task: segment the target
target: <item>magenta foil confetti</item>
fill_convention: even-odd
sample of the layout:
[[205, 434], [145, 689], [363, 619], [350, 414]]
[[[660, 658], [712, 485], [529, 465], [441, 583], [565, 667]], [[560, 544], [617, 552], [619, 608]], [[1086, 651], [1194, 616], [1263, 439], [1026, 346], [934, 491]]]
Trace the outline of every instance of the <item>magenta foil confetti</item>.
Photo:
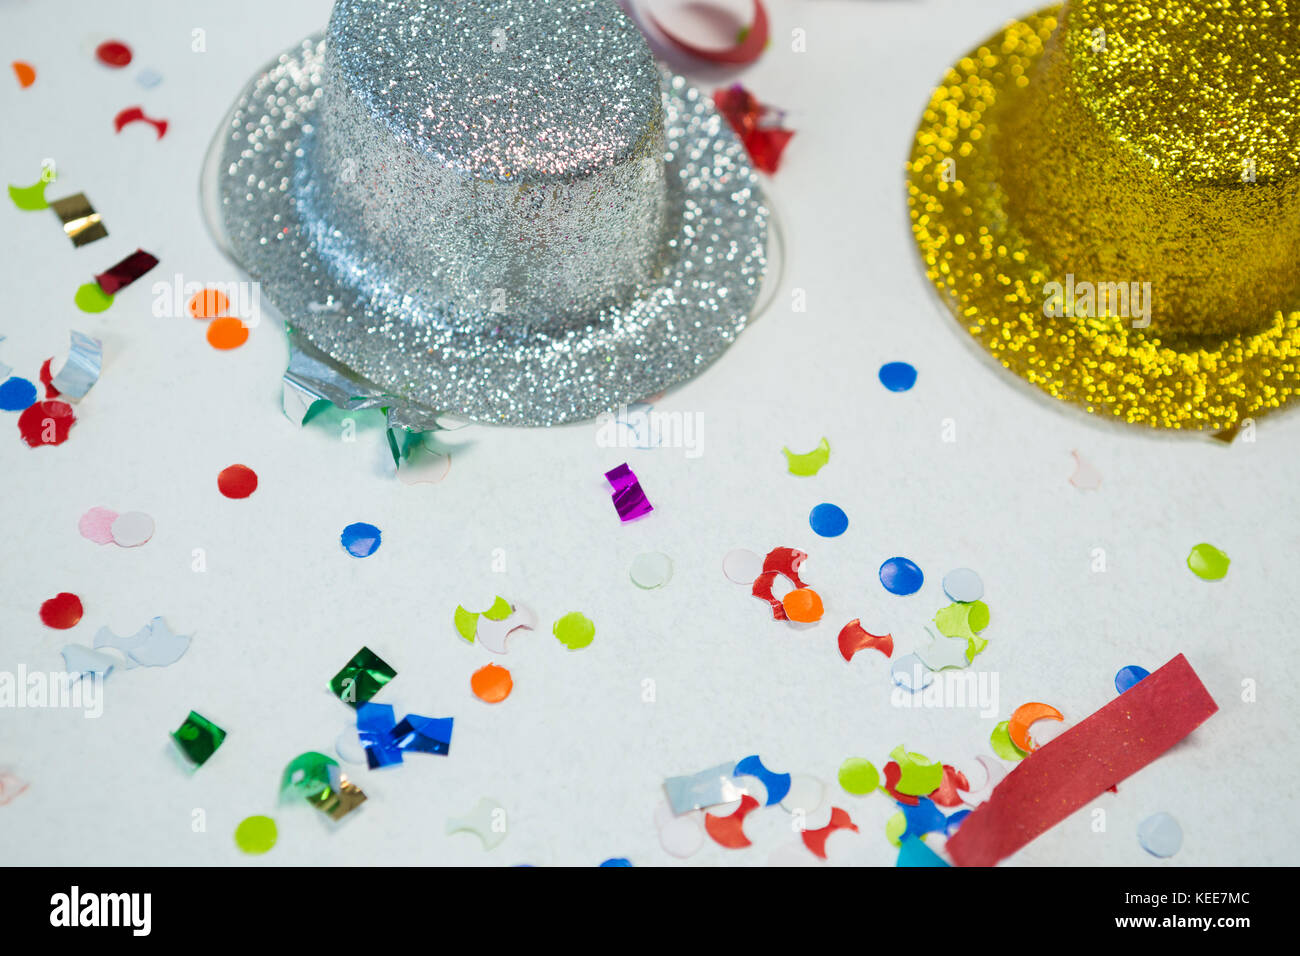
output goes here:
[[96, 275], [95, 279], [103, 292], [111, 296], [155, 267], [160, 260], [142, 249], [137, 250], [104, 272]]
[[614, 490], [612, 499], [621, 520], [627, 522], [649, 513], [653, 508], [642, 489], [636, 476], [627, 463], [624, 463], [605, 473], [605, 477]]

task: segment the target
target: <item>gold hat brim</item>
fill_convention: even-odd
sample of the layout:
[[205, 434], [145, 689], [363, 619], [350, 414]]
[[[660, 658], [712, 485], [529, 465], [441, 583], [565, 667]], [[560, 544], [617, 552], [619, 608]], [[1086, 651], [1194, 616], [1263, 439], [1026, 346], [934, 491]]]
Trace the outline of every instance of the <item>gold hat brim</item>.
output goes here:
[[[1128, 319], [1045, 316], [1043, 286], [1059, 279], [1011, 215], [989, 146], [998, 136], [999, 118], [1017, 88], [1023, 86], [1057, 24], [1057, 5], [1008, 24], [952, 66], [933, 94], [917, 130], [908, 164], [908, 202], [913, 232], [927, 276], [971, 337], [1001, 365], [1057, 400], [1075, 404], [1092, 413], [1157, 428], [1221, 431], [1285, 406], [1300, 384], [1295, 358], [1300, 352], [1300, 311], [1277, 311], [1266, 325], [1249, 334], [1180, 338], [1133, 327]], [[952, 182], [945, 179], [945, 168], [958, 170]]]

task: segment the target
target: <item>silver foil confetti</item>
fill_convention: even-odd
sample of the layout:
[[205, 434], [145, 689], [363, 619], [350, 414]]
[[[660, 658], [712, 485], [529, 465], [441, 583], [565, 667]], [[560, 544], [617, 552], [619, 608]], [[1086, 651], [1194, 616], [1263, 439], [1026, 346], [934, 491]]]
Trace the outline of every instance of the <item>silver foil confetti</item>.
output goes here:
[[[543, 4], [521, 0], [472, 0], [468, 2], [337, 0], [326, 36], [313, 36], [283, 55], [245, 89], [214, 147], [207, 205], [216, 237], [255, 278], [295, 332], [333, 362], [342, 376], [363, 379], [394, 400], [404, 418], [444, 410], [481, 422], [540, 425], [584, 419], [697, 374], [735, 339], [755, 304], [766, 265], [767, 209], [743, 148], [705, 94], [655, 66], [644, 40], [612, 0], [580, 0]], [[293, 418], [305, 395], [292, 398], [286, 410]]]
[[97, 339], [74, 330], [69, 332], [71, 341], [68, 356], [58, 373], [52, 376], [52, 385], [63, 395], [74, 400], [81, 400], [99, 379], [102, 367], [102, 343]]

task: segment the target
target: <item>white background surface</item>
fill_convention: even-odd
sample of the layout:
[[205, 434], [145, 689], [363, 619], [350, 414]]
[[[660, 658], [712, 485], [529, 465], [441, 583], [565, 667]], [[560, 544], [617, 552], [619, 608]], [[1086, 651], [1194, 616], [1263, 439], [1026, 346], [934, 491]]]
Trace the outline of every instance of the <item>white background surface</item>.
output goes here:
[[[104, 217], [110, 237], [74, 250], [51, 212], [26, 213], [0, 202], [0, 357], [29, 380], [76, 328], [104, 340], [107, 365], [63, 447], [27, 449], [9, 412], [0, 443], [5, 548], [0, 583], [0, 669], [59, 669], [65, 642], [88, 644], [101, 625], [129, 635], [157, 614], [194, 641], [177, 665], [112, 674], [101, 719], [64, 711], [0, 710], [0, 760], [31, 784], [0, 812], [0, 855], [16, 864], [595, 864], [611, 856], [668, 865], [652, 822], [662, 780], [758, 752], [770, 769], [818, 775], [862, 830], [830, 839], [834, 858], [890, 866], [886, 797], [844, 795], [833, 782], [841, 760], [857, 754], [882, 766], [896, 744], [968, 769], [994, 726], [975, 711], [891, 708], [887, 660], [867, 651], [846, 665], [834, 637], [851, 617], [896, 636], [897, 656], [921, 644], [921, 626], [945, 603], [938, 581], [952, 567], [981, 572], [993, 616], [981, 665], [999, 675], [999, 720], [1024, 701], [1049, 701], [1076, 722], [1114, 697], [1113, 673], [1128, 663], [1153, 669], [1184, 651], [1222, 709], [1190, 739], [1102, 799], [1108, 830], [1094, 834], [1086, 809], [1030, 844], [1014, 864], [1162, 866], [1138, 846], [1137, 822], [1165, 810], [1182, 822], [1186, 845], [1168, 864], [1294, 863], [1299, 825], [1284, 805], [1298, 787], [1294, 753], [1298, 417], [1262, 421], [1253, 445], [1115, 429], [1040, 401], [979, 360], [923, 282], [907, 225], [902, 170], [918, 115], [944, 69], [1022, 8], [1020, 2], [771, 2], [773, 47], [738, 77], [763, 100], [787, 109], [797, 134], [770, 189], [788, 235], [788, 266], [774, 305], [712, 369], [656, 406], [704, 416], [703, 453], [599, 448], [593, 424], [536, 431], [474, 428], [455, 433], [452, 470], [443, 484], [408, 486], [394, 479], [381, 428], [359, 415], [357, 441], [343, 442], [339, 413], [296, 428], [279, 411], [285, 337], [269, 318], [233, 353], [209, 348], [201, 322], [152, 315], [150, 284], [182, 273], [186, 282], [240, 279], [207, 238], [196, 186], [203, 151], [238, 91], [265, 63], [328, 20], [328, 1], [0, 3], [0, 59], [35, 63], [36, 86], [0, 80], [0, 179], [26, 186], [52, 156], [61, 174], [49, 198], [84, 191]], [[331, 751], [350, 714], [325, 683], [364, 644], [401, 672], [378, 698], [408, 712], [457, 718], [450, 758], [414, 756], [394, 770], [347, 768], [371, 799], [337, 828], [306, 807], [275, 805], [281, 768], [303, 750]], [[806, 549], [807, 575], [828, 608], [820, 626], [793, 631], [719, 570], [728, 549]], [[486, 607], [495, 593], [532, 606], [544, 622], [500, 659], [454, 635], [452, 609]], [[162, 264], [100, 315], [80, 314], [71, 300], [77, 286], [141, 246]], [[94, 505], [152, 513], [158, 533], [138, 550], [97, 546], [77, 535], [77, 517]], [[787, 814], [773, 807], [749, 817], [750, 850], [706, 846], [689, 864], [760, 864], [794, 837]], [[180, 767], [167, 736], [193, 708], [230, 732], [218, 754], [192, 776]], [[443, 827], [487, 795], [509, 812], [508, 839], [492, 853]], [[657, 509], [646, 520], [620, 526], [601, 474], [627, 459]], [[898, 599], [879, 587], [875, 568], [895, 553], [913, 558], [927, 573], [921, 593]], [[280, 843], [261, 859], [241, 856], [230, 835], [244, 816], [274, 815]], [[669, 553], [677, 569], [667, 589], [642, 592], [626, 576], [632, 557], [648, 549]], [[496, 707], [471, 697], [469, 674], [491, 660], [513, 670], [515, 693]], [[66, 589], [82, 596], [86, 617], [68, 633], [41, 626], [40, 601]], [[1183, 565], [1190, 546], [1209, 540], [1233, 558], [1226, 580], [1203, 583]], [[549, 635], [550, 621], [573, 609], [597, 622], [595, 643], [570, 653]], [[812, 479], [787, 475], [780, 447], [810, 450], [824, 434], [833, 446], [830, 464]], [[250, 500], [229, 501], [216, 492], [216, 472], [235, 461], [255, 468], [261, 484]], [[353, 520], [381, 526], [384, 546], [365, 561], [344, 554], [337, 536]], [[851, 517], [843, 538], [816, 539], [806, 517], [819, 501], [837, 502]], [[889, 360], [910, 360], [921, 374], [911, 393], [889, 394], [874, 377]], [[136, 52], [127, 70], [107, 71], [91, 58], [95, 42], [117, 35]], [[112, 116], [134, 104], [172, 124], [161, 142], [142, 124], [114, 135]], [[1070, 486], [1075, 448], [1103, 473], [1099, 492]], [[807, 53], [789, 52], [791, 29], [806, 29]], [[152, 91], [135, 83], [143, 67], [165, 77]], [[1258, 702], [1242, 703], [1242, 680], [1258, 681]], [[206, 29], [206, 53], [190, 52], [193, 28]], [[1092, 549], [1105, 548], [1108, 571], [1092, 573]], [[793, 289], [806, 289], [807, 313], [790, 310]], [[191, 571], [193, 548], [206, 550], [207, 572]], [[955, 420], [957, 442], [940, 441], [943, 420]], [[493, 549], [505, 550], [507, 573], [492, 572]], [[206, 832], [192, 831], [193, 809], [206, 811]]]

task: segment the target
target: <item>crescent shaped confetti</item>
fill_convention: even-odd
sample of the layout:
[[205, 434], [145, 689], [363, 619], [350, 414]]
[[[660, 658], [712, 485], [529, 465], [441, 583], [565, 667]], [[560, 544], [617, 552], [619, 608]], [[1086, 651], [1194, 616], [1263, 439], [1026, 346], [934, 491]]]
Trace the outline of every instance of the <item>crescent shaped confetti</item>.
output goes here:
[[813, 854], [823, 860], [827, 859], [825, 848], [826, 841], [836, 830], [847, 829], [859, 833], [859, 828], [853, 822], [848, 812], [838, 807], [833, 807], [831, 811], [830, 822], [824, 827], [814, 830], [804, 830], [801, 835], [804, 844]]
[[974, 810], [947, 844], [947, 851], [958, 866], [990, 866], [1009, 856], [1124, 779], [1149, 765], [1217, 712], [1218, 707], [1184, 656], [1180, 654], [1142, 681], [1025, 758], [995, 789], [990, 799]]
[[738, 762], [733, 771], [733, 776], [746, 775], [756, 777], [763, 785], [767, 793], [765, 805], [779, 804], [790, 791], [792, 779], [790, 773], [774, 773], [766, 768], [759, 755], [751, 755]]
[[893, 641], [891, 634], [875, 635], [865, 630], [861, 625], [859, 619], [854, 619], [844, 626], [838, 636], [838, 647], [843, 658], [848, 662], [859, 651], [870, 649], [878, 650], [888, 658], [892, 657]]
[[30, 186], [22, 187], [8, 185], [8, 193], [11, 200], [17, 208], [23, 211], [37, 211], [47, 209], [49, 205], [45, 197], [45, 191], [50, 182], [43, 178]]
[[1038, 720], [1047, 719], [1063, 721], [1065, 717], [1055, 708], [1042, 702], [1032, 702], [1021, 705], [1013, 712], [1007, 726], [1008, 737], [1017, 748], [1027, 753], [1037, 749], [1037, 745], [1029, 736], [1029, 727]]
[[161, 139], [168, 130], [168, 121], [164, 119], [155, 119], [146, 115], [141, 107], [133, 106], [122, 110], [114, 117], [114, 124], [115, 132], [120, 133], [124, 127], [132, 123], [141, 122], [151, 125], [156, 133], [156, 139]]
[[705, 814], [704, 822], [706, 831], [713, 840], [725, 848], [738, 849], [753, 845], [743, 832], [743, 822], [746, 816], [759, 806], [758, 801], [746, 793], [741, 799], [740, 804], [732, 814], [725, 816], [717, 816], [713, 814]]
[[[727, 47], [713, 47], [703, 46], [666, 27], [660, 18], [650, 12], [649, 16], [660, 33], [683, 51], [702, 60], [712, 63], [734, 65], [743, 65], [755, 62], [762, 54], [769, 40], [769, 21], [767, 11], [759, 0], [754, 0], [752, 19], [747, 26], [738, 26], [736, 32], [736, 43]], [[716, 11], [721, 15], [727, 11]]]
[[800, 454], [792, 452], [788, 447], [782, 449], [786, 459], [789, 473], [798, 476], [811, 476], [817, 474], [820, 469], [828, 463], [831, 449], [828, 440], [823, 437], [817, 447], [807, 453]]
[[906, 751], [902, 744], [889, 753], [900, 768], [900, 776], [895, 788], [901, 794], [920, 797], [931, 793], [941, 785], [943, 778], [943, 765], [932, 761], [920, 754]]

